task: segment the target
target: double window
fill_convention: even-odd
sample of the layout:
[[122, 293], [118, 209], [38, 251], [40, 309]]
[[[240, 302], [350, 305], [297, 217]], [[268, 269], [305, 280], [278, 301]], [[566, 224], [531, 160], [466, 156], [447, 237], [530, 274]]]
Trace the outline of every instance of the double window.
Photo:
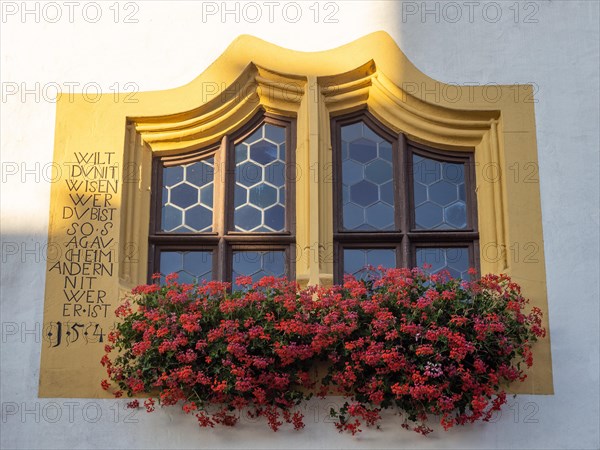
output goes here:
[[[152, 208], [149, 242], [149, 273], [178, 273], [181, 281], [188, 282], [213, 279], [233, 281], [240, 275], [249, 275], [255, 280], [267, 275], [295, 278], [295, 225], [296, 218], [295, 206], [295, 159], [296, 149], [294, 120], [261, 113], [242, 129], [224, 138], [220, 145], [190, 154], [154, 158]], [[360, 277], [368, 276], [370, 266], [407, 267], [430, 265], [431, 273], [446, 269], [455, 277], [466, 277], [469, 267], [478, 267], [478, 240], [473, 152], [441, 150], [412, 141], [403, 134], [392, 132], [366, 111], [334, 118], [331, 122], [333, 177], [333, 235], [334, 281], [341, 282], [345, 273]]]
[[248, 275], [256, 279], [269, 275], [294, 278], [295, 223], [294, 208], [295, 195], [294, 176], [295, 137], [293, 120], [260, 114], [242, 130], [224, 138], [221, 145], [182, 156], [154, 158], [153, 174], [152, 211], [149, 241], [149, 272], [164, 275], [175, 272], [183, 282], [217, 279], [233, 281], [239, 276]]
[[368, 114], [361, 113], [332, 121], [334, 180], [334, 239], [335, 279], [341, 281], [345, 273], [364, 278], [368, 273], [368, 266], [409, 267], [429, 265], [432, 273], [447, 269], [452, 276], [466, 278], [469, 267], [477, 267], [478, 241], [473, 152], [454, 152], [436, 149], [410, 141], [404, 134], [396, 134], [385, 128]]

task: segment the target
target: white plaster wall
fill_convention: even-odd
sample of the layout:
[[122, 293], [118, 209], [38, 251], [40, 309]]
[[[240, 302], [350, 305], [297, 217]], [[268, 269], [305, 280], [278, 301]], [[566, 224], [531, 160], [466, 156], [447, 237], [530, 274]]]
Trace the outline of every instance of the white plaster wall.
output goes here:
[[[285, 0], [274, 6], [273, 23], [269, 23], [267, 3], [257, 2], [265, 15], [259, 23], [249, 23], [244, 16], [202, 16], [202, 2], [135, 2], [137, 23], [124, 23], [124, 14], [135, 10], [133, 6], [117, 5], [121, 15], [115, 24], [113, 2], [98, 2], [103, 18], [93, 24], [81, 13], [86, 6], [87, 18], [94, 19], [95, 8], [86, 2], [56, 2], [64, 16], [55, 24], [56, 7], [39, 4], [40, 12], [21, 17], [23, 2], [2, 2], [1, 43], [1, 148], [2, 170], [1, 201], [2, 262], [1, 281], [1, 448], [595, 448], [599, 448], [599, 132], [599, 9], [597, 1], [554, 1], [526, 2], [456, 2], [449, 7], [440, 2], [321, 2], [319, 20], [314, 21], [314, 2], [299, 2], [303, 18], [293, 24], [282, 15]], [[381, 28], [391, 34], [419, 69], [440, 81], [460, 83], [534, 83], [538, 86], [536, 110], [555, 396], [518, 396], [495, 423], [471, 426], [423, 437], [400, 429], [393, 420], [384, 420], [382, 431], [368, 430], [356, 437], [337, 434], [332, 424], [324, 423], [327, 402], [310, 403], [305, 431], [272, 433], [264, 426], [246, 422], [234, 429], [199, 430], [190, 418], [174, 412], [143, 413], [127, 418], [122, 402], [73, 399], [37, 399], [45, 266], [43, 247], [46, 242], [50, 188], [44, 166], [52, 161], [55, 114], [51, 82], [59, 85], [97, 83], [105, 92], [133, 81], [142, 91], [175, 87], [190, 81], [208, 66], [238, 34], [249, 33], [289, 48], [309, 51], [334, 47]], [[205, 11], [235, 8], [235, 2], [204, 2]], [[323, 15], [336, 10], [337, 23], [325, 23]], [[34, 12], [37, 2], [28, 2], [25, 6]], [[458, 7], [463, 17], [454, 24]], [[71, 24], [68, 8], [75, 8]], [[22, 98], [24, 88], [34, 91]], [[18, 93], [9, 96], [17, 83]], [[434, 12], [421, 16], [425, 8]], [[293, 6], [286, 12], [293, 18]], [[252, 9], [245, 15], [252, 20]]]

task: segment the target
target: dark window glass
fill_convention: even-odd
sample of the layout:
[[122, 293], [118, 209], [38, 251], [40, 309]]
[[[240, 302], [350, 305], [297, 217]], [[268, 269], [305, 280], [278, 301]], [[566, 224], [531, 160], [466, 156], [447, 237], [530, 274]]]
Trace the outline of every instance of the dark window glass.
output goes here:
[[371, 272], [371, 268], [377, 269], [380, 265], [384, 268], [391, 268], [396, 267], [396, 255], [394, 249], [353, 249], [344, 249], [344, 273], [353, 275], [357, 278], [363, 279], [368, 277]]
[[285, 128], [269, 124], [265, 124], [245, 140], [235, 146], [235, 180], [234, 203], [235, 207], [234, 220], [236, 231], [274, 232], [285, 231], [285, 165], [286, 155]]
[[395, 228], [394, 219], [393, 168], [391, 143], [383, 139], [363, 123], [359, 122], [354, 124], [342, 127], [341, 131], [342, 141], [342, 191], [343, 213], [343, 227], [347, 230], [390, 230]]
[[261, 113], [245, 127], [230, 136], [226, 136], [219, 147], [203, 149], [192, 154], [155, 158], [152, 195], [153, 211], [151, 218], [149, 240], [149, 274], [160, 272], [163, 280], [168, 273], [178, 273], [180, 282], [188, 282], [215, 279], [230, 281], [241, 275], [250, 275], [255, 280], [266, 275], [294, 277], [293, 251], [295, 240], [294, 231], [294, 185], [286, 175], [294, 160], [293, 135], [294, 121], [272, 116]]
[[469, 266], [477, 268], [478, 235], [475, 196], [473, 153], [468, 151], [447, 151], [409, 141], [405, 135], [386, 129], [370, 113], [361, 112], [334, 119], [332, 128], [334, 173], [334, 240], [335, 282], [341, 282], [344, 274], [352, 274], [361, 279], [369, 275], [366, 266], [405, 267], [432, 265], [429, 271], [435, 273], [446, 268], [453, 276], [466, 278]]
[[176, 272], [179, 276], [178, 281], [185, 283], [194, 283], [212, 279], [213, 251], [169, 251], [165, 250], [160, 252], [160, 259], [161, 281], [164, 282], [165, 275]]
[[211, 157], [194, 163], [179, 166], [167, 167], [163, 168], [161, 231], [172, 232], [212, 232], [213, 217], [214, 177], [214, 158]]
[[467, 227], [467, 213], [465, 187], [464, 164], [459, 164], [440, 162], [413, 154], [413, 185], [416, 229], [442, 230], [447, 229], [463, 229]]
[[265, 276], [283, 277], [286, 273], [286, 257], [284, 251], [233, 251], [233, 280], [240, 276], [251, 276], [254, 282]]
[[469, 259], [469, 250], [467, 247], [447, 248], [439, 248], [432, 247], [428, 248], [416, 248], [416, 258], [417, 266], [422, 267], [425, 263], [431, 266], [428, 270], [432, 273], [437, 273], [443, 270], [447, 270], [452, 277], [459, 278], [468, 279]]

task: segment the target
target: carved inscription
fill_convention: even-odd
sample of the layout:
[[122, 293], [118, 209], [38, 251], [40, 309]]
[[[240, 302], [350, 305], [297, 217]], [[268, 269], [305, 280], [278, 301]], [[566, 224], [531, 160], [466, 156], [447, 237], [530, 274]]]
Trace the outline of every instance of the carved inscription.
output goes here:
[[119, 165], [114, 162], [114, 152], [75, 152], [73, 161], [68, 164], [68, 176], [64, 181], [67, 195], [62, 210], [62, 219], [66, 225], [66, 241], [60, 258], [48, 267], [49, 272], [62, 278], [62, 299], [60, 311], [61, 319], [47, 323], [44, 328], [44, 335], [51, 347], [66, 346], [77, 343], [102, 343], [105, 339], [105, 333], [100, 323], [105, 323], [112, 306], [105, 290], [99, 287], [103, 284], [100, 279], [112, 276], [115, 270], [117, 244], [113, 231], [117, 208], [115, 202], [119, 187]]

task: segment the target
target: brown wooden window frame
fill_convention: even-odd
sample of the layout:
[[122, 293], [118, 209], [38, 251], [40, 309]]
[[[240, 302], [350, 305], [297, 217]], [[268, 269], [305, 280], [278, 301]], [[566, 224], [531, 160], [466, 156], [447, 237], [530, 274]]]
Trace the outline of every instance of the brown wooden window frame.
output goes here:
[[[404, 133], [396, 133], [383, 125], [369, 112], [364, 109], [348, 114], [331, 118], [332, 161], [333, 167], [333, 203], [334, 283], [342, 283], [344, 275], [344, 249], [395, 249], [396, 267], [415, 267], [417, 248], [468, 248], [469, 256], [469, 265], [479, 271], [479, 240], [475, 175], [474, 149], [464, 149], [467, 151], [455, 151], [436, 148], [409, 140]], [[392, 144], [394, 181], [395, 231], [346, 231], [343, 227], [341, 134], [342, 127], [360, 122], [364, 123], [382, 138], [387, 140]], [[464, 170], [467, 213], [467, 228], [460, 230], [421, 230], [416, 228], [415, 219], [413, 165], [412, 161], [414, 154], [441, 162], [464, 164]]]
[[[152, 282], [152, 274], [160, 272], [160, 251], [212, 251], [212, 279], [232, 282], [233, 264], [233, 253], [237, 251], [285, 251], [286, 275], [289, 279], [295, 279], [295, 236], [296, 232], [295, 201], [295, 184], [296, 122], [295, 118], [269, 113], [262, 110], [235, 132], [225, 135], [220, 144], [189, 152], [183, 155], [154, 157], [152, 167], [151, 207], [149, 234], [148, 282]], [[243, 141], [265, 124], [270, 124], [285, 128], [286, 150], [285, 173], [285, 230], [281, 232], [256, 232], [234, 231], [235, 145]], [[207, 232], [174, 233], [161, 231], [163, 167], [169, 167], [196, 162], [215, 156], [213, 212], [213, 231]]]

